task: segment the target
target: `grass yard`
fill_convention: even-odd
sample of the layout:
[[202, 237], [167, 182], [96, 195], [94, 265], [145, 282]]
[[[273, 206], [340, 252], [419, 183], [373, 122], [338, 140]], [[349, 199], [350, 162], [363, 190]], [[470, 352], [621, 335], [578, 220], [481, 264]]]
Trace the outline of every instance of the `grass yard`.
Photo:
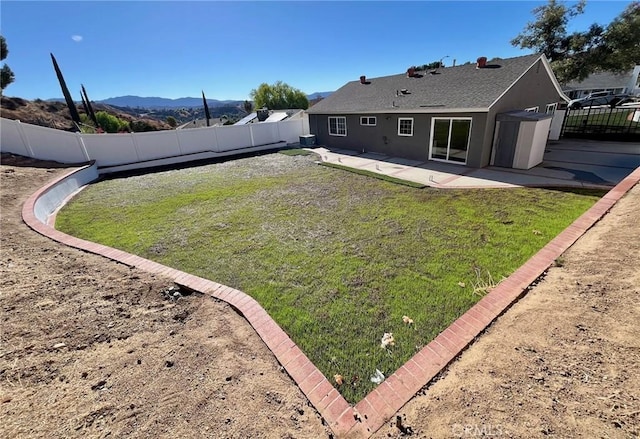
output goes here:
[[[255, 297], [331, 381], [336, 373], [344, 376], [344, 384], [338, 388], [348, 401], [355, 403], [376, 386], [369, 380], [377, 368], [388, 376], [481, 298], [474, 288], [509, 275], [601, 197], [603, 192], [534, 189], [439, 190], [430, 188], [418, 189], [315, 164], [315, 156], [271, 154], [191, 168], [103, 181], [82, 191], [58, 214], [56, 228], [67, 233], [121, 249], [239, 289]], [[396, 345], [381, 348], [381, 337], [391, 331]], [[403, 315], [413, 319], [413, 325], [403, 323]]]

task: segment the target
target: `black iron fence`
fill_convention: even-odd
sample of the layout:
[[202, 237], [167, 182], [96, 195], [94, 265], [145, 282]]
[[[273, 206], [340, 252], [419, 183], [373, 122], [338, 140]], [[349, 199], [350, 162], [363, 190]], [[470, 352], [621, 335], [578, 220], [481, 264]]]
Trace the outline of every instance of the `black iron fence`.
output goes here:
[[576, 109], [567, 109], [562, 130], [562, 136], [567, 137], [619, 141], [633, 141], [640, 142], [640, 105], [636, 107], [592, 107]]

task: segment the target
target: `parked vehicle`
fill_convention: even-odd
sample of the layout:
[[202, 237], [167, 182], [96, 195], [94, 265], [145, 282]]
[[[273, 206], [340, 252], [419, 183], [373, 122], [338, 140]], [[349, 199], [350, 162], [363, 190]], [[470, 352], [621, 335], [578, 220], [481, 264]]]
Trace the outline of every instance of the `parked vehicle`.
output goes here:
[[576, 106], [580, 103], [596, 98], [604, 97], [608, 96], [613, 95], [613, 91], [601, 91], [599, 92], [593, 92], [584, 97], [575, 99], [569, 101], [568, 106], [570, 109], [577, 108], [581, 108], [581, 106]]
[[569, 104], [569, 109], [576, 109], [593, 107], [604, 106], [609, 106], [612, 108], [622, 103], [631, 102], [633, 98], [629, 95], [604, 95], [606, 96], [595, 97], [587, 99], [583, 99], [575, 101]]

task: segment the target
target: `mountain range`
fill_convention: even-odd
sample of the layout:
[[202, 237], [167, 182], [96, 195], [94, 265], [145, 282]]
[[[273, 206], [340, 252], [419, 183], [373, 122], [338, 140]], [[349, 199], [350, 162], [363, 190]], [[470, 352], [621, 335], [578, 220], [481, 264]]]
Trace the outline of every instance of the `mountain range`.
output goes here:
[[[143, 97], [132, 95], [113, 97], [95, 102], [120, 107], [153, 109], [170, 108], [190, 108], [202, 106], [202, 98], [196, 97], [185, 97], [176, 99], [172, 99], [159, 97]], [[225, 100], [207, 99], [207, 102], [210, 107], [220, 107], [237, 106], [241, 105], [245, 101], [239, 100]], [[314, 99], [319, 96], [323, 98], [328, 96], [333, 92], [317, 92], [307, 95], [308, 99]], [[62, 101], [62, 99], [51, 99], [49, 100]]]

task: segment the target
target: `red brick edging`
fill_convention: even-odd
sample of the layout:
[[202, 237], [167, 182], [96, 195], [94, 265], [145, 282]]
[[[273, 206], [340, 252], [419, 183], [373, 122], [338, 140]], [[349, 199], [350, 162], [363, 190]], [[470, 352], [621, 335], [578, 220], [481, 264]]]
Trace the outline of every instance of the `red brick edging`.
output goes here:
[[25, 223], [36, 232], [68, 246], [100, 255], [127, 265], [170, 278], [179, 285], [229, 303], [249, 322], [288, 373], [338, 437], [367, 438], [379, 429], [419, 391], [436, 376], [500, 315], [525, 293], [530, 285], [546, 271], [560, 255], [591, 227], [625, 194], [640, 181], [640, 167], [634, 171], [510, 276], [489, 293], [353, 407], [346, 401], [328, 380], [268, 314], [257, 301], [241, 291], [116, 249], [67, 235], [38, 220], [34, 212], [35, 202], [51, 188], [84, 168], [77, 168], [49, 183], [29, 197], [23, 206], [22, 217]]

